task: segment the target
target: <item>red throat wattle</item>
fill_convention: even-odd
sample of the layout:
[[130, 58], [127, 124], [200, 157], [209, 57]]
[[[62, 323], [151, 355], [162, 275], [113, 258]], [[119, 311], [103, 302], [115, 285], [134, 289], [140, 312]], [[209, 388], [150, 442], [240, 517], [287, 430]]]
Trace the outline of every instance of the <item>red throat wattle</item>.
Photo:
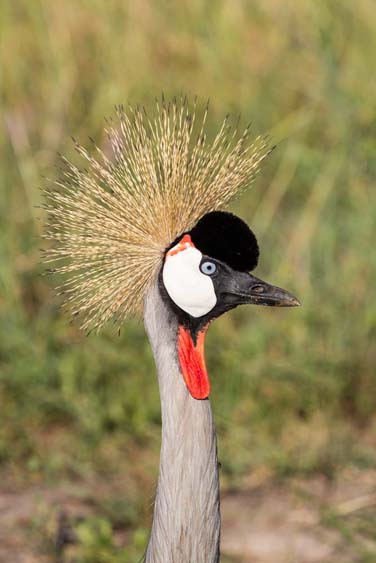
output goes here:
[[210, 384], [205, 362], [204, 351], [204, 343], [207, 327], [200, 331], [195, 345], [189, 330], [180, 325], [178, 335], [178, 356], [184, 380], [193, 398], [198, 399], [206, 399], [210, 393]]

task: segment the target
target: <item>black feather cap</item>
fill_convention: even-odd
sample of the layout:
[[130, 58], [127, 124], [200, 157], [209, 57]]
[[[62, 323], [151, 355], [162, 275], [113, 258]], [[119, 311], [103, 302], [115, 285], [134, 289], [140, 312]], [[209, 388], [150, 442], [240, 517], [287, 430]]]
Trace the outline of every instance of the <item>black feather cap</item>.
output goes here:
[[257, 266], [259, 255], [259, 248], [255, 235], [244, 221], [232, 213], [220, 211], [214, 211], [206, 214], [201, 218], [192, 230], [188, 233], [191, 237], [193, 243], [203, 254], [219, 260], [225, 263], [235, 270], [243, 272], [247, 272], [252, 270]]

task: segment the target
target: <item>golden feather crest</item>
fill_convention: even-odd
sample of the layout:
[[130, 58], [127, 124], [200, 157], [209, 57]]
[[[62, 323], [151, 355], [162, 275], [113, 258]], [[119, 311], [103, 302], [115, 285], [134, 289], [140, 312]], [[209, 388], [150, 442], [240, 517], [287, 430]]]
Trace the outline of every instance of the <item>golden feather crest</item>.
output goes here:
[[262, 161], [270, 151], [265, 137], [258, 137], [250, 144], [248, 128], [241, 134], [229, 126], [226, 118], [212, 142], [208, 142], [205, 130], [207, 108], [198, 124], [195, 108], [191, 111], [186, 100], [168, 104], [163, 101], [156, 104], [156, 114], [151, 120], [143, 108], [116, 108], [117, 120], [110, 120], [106, 129], [112, 154], [108, 157], [97, 145], [92, 156], [80, 144], [75, 147], [87, 164], [87, 169], [79, 169], [65, 158], [66, 169], [61, 180], [46, 190], [47, 224], [44, 237], [54, 243], [46, 252], [46, 261], [55, 263], [53, 271], [64, 275], [65, 281], [62, 287], [66, 304], [74, 315], [79, 315], [83, 329], [100, 329], [110, 318], [120, 323], [127, 317], [141, 310], [146, 292], [159, 272], [165, 250], [177, 236], [191, 229], [205, 213], [223, 208], [237, 195], [251, 183], [258, 171]]

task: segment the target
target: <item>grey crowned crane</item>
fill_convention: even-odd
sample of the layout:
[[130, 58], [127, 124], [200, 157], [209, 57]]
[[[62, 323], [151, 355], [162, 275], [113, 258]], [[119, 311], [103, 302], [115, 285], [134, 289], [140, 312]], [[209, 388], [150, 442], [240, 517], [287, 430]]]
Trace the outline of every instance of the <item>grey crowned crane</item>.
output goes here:
[[207, 142], [205, 131], [206, 111], [195, 136], [195, 111], [191, 112], [186, 101], [157, 104], [156, 116], [150, 120], [143, 108], [117, 108], [117, 120], [109, 123], [107, 130], [112, 154], [104, 154], [97, 146], [92, 156], [79, 143], [75, 147], [88, 164], [84, 170], [67, 161], [63, 179], [46, 190], [47, 227], [45, 237], [53, 242], [45, 259], [55, 264], [54, 270], [67, 277], [63, 287], [66, 303], [74, 316], [78, 316], [84, 329], [100, 329], [110, 318], [120, 323], [133, 314], [141, 311], [157, 365], [162, 414], [162, 439], [159, 476], [150, 538], [145, 557], [146, 563], [212, 563], [220, 561], [220, 507], [216, 433], [209, 399], [210, 385], [204, 358], [205, 333], [211, 321], [240, 304], [295, 306], [300, 302], [287, 291], [264, 282], [250, 273], [257, 264], [259, 251], [255, 235], [241, 219], [223, 210], [234, 197], [251, 183], [269, 151], [266, 140], [260, 137], [252, 143], [248, 143], [248, 130], [241, 134], [231, 130], [226, 119], [212, 143]]

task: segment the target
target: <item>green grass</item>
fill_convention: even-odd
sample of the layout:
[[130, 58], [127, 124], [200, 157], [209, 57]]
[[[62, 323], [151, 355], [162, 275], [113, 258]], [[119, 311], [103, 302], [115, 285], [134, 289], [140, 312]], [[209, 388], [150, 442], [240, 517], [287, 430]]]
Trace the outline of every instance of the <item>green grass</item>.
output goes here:
[[[99, 336], [84, 337], [64, 316], [38, 261], [43, 218], [38, 222], [42, 176], [55, 177], [58, 151], [73, 157], [72, 135], [85, 145], [88, 135], [103, 143], [103, 118], [111, 113], [115, 104], [130, 101], [152, 107], [155, 95], [197, 94], [202, 105], [211, 100], [209, 127], [214, 129], [227, 111], [253, 122], [254, 133], [269, 132], [279, 144], [266, 164], [253, 189], [233, 206], [252, 226], [260, 239], [261, 259], [257, 274], [298, 294], [304, 307], [292, 311], [245, 308], [218, 320], [208, 335], [207, 354], [213, 388], [212, 401], [219, 433], [224, 485], [241, 486], [248, 473], [263, 467], [276, 476], [321, 472], [331, 478], [346, 464], [375, 468], [376, 350], [376, 279], [375, 116], [376, 74], [372, 71], [376, 55], [376, 13], [372, 0], [326, 2], [310, 0], [292, 4], [276, 2], [140, 2], [68, 0], [63, 3], [21, 0], [4, 4], [1, 15], [2, 59], [2, 119], [0, 192], [0, 469], [25, 482], [52, 481], [95, 473], [108, 476], [131, 467], [133, 456], [142, 454], [144, 473], [151, 484], [157, 472], [160, 423], [158, 394], [152, 357], [140, 321], [127, 324], [119, 337], [110, 328]], [[90, 535], [95, 525], [103, 526], [104, 561], [129, 561], [111, 551], [111, 518], [89, 522], [81, 535], [81, 561], [90, 562]], [[149, 506], [145, 505], [128, 525], [134, 534], [147, 528]], [[137, 482], [139, 498], [145, 498], [141, 476]]]

